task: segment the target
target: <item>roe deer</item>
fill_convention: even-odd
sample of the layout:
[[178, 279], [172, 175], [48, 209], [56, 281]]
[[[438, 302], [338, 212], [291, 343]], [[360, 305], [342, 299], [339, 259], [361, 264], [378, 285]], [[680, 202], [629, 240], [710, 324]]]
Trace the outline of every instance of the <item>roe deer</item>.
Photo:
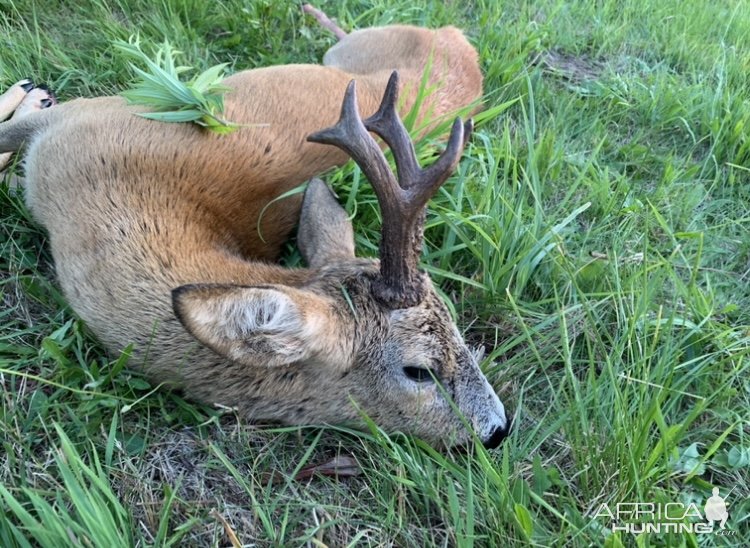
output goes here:
[[[398, 93], [405, 94], [401, 112], [411, 109], [429, 57], [433, 92], [422, 107], [421, 116], [442, 116], [478, 101], [483, 89], [475, 50], [455, 27], [427, 30], [404, 25], [361, 30], [346, 36], [325, 54], [324, 65], [291, 65], [249, 70], [227, 78], [226, 119], [248, 126], [221, 137], [192, 125], [159, 123], [141, 118], [119, 97], [80, 99], [47, 108], [55, 100], [42, 90], [29, 91], [14, 118], [0, 125], [0, 153], [15, 152], [25, 144], [25, 197], [32, 214], [47, 229], [59, 282], [70, 305], [113, 354], [134, 343], [132, 362], [156, 382], [179, 388], [197, 400], [233, 407], [248, 418], [295, 424], [360, 424], [363, 411], [385, 430], [406, 432], [443, 446], [467, 443], [474, 432], [489, 448], [498, 445], [509, 429], [504, 409], [425, 274], [417, 269], [426, 203], [456, 167], [472, 125], [455, 121], [445, 152], [429, 169], [419, 169], [411, 142], [396, 111]], [[260, 212], [272, 199], [330, 168], [345, 163], [351, 155], [374, 186], [384, 217], [379, 261], [355, 258], [352, 226], [330, 190], [318, 179], [311, 180], [303, 200], [293, 196], [270, 206], [257, 228]], [[298, 243], [308, 268], [288, 269], [272, 263], [298, 220]], [[394, 153], [400, 178], [394, 176], [369, 130], [381, 137]], [[0, 119], [8, 117], [20, 101], [22, 81], [5, 96]]]

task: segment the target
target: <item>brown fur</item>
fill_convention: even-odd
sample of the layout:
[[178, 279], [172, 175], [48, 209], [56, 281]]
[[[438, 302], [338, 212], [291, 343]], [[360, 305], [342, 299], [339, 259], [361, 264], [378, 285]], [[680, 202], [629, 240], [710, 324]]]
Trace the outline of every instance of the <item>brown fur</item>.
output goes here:
[[351, 227], [340, 207], [319, 180], [308, 189], [300, 230], [300, 246], [311, 269], [285, 269], [272, 263], [300, 216], [301, 197], [286, 198], [268, 207], [257, 231], [259, 213], [272, 199], [347, 159], [337, 148], [306, 142], [306, 135], [336, 122], [346, 84], [356, 77], [361, 114], [367, 116], [376, 110], [392, 68], [400, 70], [405, 111], [411, 107], [428, 58], [432, 58], [431, 82], [436, 88], [420, 113], [431, 120], [476, 102], [482, 94], [476, 53], [456, 28], [433, 30], [396, 26], [353, 32], [325, 54], [325, 66], [291, 65], [246, 71], [227, 78], [226, 119], [249, 125], [228, 136], [216, 136], [191, 125], [158, 123], [141, 118], [119, 98], [79, 99], [0, 125], [0, 152], [13, 151], [26, 142], [27, 201], [33, 214], [48, 231], [59, 279], [69, 303], [113, 353], [135, 344], [133, 364], [144, 369], [153, 380], [180, 387], [199, 400], [237, 407], [250, 417], [291, 423], [358, 422], [358, 406], [386, 429], [411, 432], [445, 444], [467, 440], [468, 433], [434, 383], [416, 383], [404, 376], [403, 366], [431, 367], [482, 440], [507, 427], [502, 405], [478, 369], [439, 298], [431, 291], [420, 306], [391, 312], [376, 303], [368, 289], [377, 272], [376, 262], [354, 259]]

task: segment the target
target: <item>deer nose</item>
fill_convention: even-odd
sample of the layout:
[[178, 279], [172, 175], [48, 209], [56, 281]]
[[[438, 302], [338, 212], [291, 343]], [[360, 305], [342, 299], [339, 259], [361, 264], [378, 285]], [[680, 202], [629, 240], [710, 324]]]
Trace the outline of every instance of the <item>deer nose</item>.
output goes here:
[[511, 425], [510, 419], [503, 425], [497, 427], [487, 439], [482, 441], [483, 445], [488, 449], [494, 449], [498, 447], [501, 443], [508, 435], [510, 433]]

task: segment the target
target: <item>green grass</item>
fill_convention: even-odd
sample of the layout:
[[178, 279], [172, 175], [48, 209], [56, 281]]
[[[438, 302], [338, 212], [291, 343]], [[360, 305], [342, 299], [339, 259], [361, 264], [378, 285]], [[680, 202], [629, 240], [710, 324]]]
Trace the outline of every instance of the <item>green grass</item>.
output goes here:
[[[230, 545], [229, 529], [245, 544], [284, 545], [712, 546], [750, 543], [750, 99], [750, 13], [743, 2], [689, 0], [405, 2], [318, 2], [344, 29], [392, 23], [462, 26], [478, 48], [486, 78], [486, 107], [507, 104], [503, 114], [479, 126], [459, 170], [430, 205], [425, 263], [450, 301], [470, 343], [485, 348], [484, 369], [516, 417], [514, 432], [500, 450], [440, 454], [414, 439], [333, 429], [256, 427], [228, 412], [202, 407], [154, 387], [127, 368], [127, 356], [111, 360], [66, 306], [56, 286], [44, 233], [30, 219], [20, 197], [0, 186], [0, 443], [0, 546]], [[264, 1], [130, 0], [48, 1], [0, 0], [0, 88], [27, 76], [51, 84], [61, 99], [117, 93], [131, 83], [126, 59], [110, 43], [137, 33], [149, 48], [168, 40], [198, 71], [228, 61], [231, 70], [320, 59], [333, 40], [292, 3]], [[637, 538], [608, 532], [606, 520], [593, 518], [601, 502], [695, 502], [701, 508], [714, 485], [728, 498], [732, 535], [648, 534]], [[372, 191], [350, 165], [330, 178], [355, 218], [359, 252], [374, 254], [380, 225]], [[357, 478], [295, 481], [294, 472], [338, 454], [354, 456], [362, 472]]]

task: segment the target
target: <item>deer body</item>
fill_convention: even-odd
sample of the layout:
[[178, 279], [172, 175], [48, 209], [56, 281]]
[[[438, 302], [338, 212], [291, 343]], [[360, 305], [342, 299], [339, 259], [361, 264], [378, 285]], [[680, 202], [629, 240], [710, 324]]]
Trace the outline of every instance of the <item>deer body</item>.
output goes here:
[[[348, 82], [356, 77], [360, 113], [367, 117], [377, 110], [392, 69], [398, 68], [406, 97], [402, 110], [409, 110], [429, 55], [434, 55], [432, 81], [439, 87], [424, 106], [423, 114], [441, 115], [471, 103], [481, 96], [481, 80], [474, 51], [455, 28], [430, 31], [411, 27], [388, 27], [351, 33], [325, 55], [326, 66], [296, 65], [251, 70], [228, 77], [225, 118], [247, 126], [228, 136], [211, 135], [193, 125], [156, 123], [133, 115], [143, 109], [126, 106], [120, 98], [79, 99], [0, 125], [0, 152], [14, 151], [26, 143], [26, 200], [34, 216], [48, 231], [59, 281], [70, 304], [112, 353], [134, 344], [134, 362], [155, 381], [181, 388], [198, 400], [235, 407], [249, 417], [295, 424], [357, 422], [358, 412], [351, 400], [387, 429], [399, 429], [449, 444], [467, 439], [452, 411], [437, 390], [398, 379], [396, 391], [391, 376], [409, 364], [441, 363], [430, 368], [451, 385], [457, 403], [484, 441], [508, 426], [502, 407], [462, 342], [442, 302], [431, 289], [418, 305], [394, 310], [371, 296], [379, 278], [377, 261], [354, 259], [351, 225], [330, 193], [319, 180], [309, 186], [300, 223], [299, 243], [310, 269], [286, 269], [272, 263], [300, 217], [301, 197], [288, 197], [269, 206], [257, 228], [261, 210], [274, 198], [349, 158], [341, 149], [306, 141], [309, 134], [335, 123]], [[474, 391], [476, 402], [460, 406], [466, 390]], [[404, 407], [402, 388], [412, 400]]]

